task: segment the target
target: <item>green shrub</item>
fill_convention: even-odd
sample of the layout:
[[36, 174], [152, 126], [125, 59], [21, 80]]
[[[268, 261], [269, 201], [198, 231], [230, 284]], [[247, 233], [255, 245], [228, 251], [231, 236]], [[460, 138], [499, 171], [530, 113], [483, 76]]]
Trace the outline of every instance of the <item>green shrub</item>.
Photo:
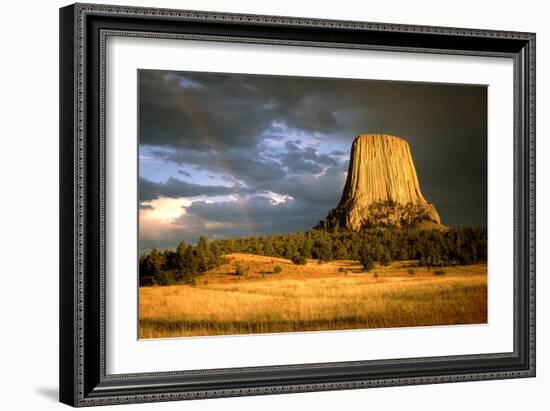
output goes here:
[[338, 272], [342, 273], [346, 271], [344, 269], [343, 267], [339, 267]]
[[273, 272], [277, 274], [282, 272], [282, 268], [278, 265], [276, 265], [275, 267], [274, 265]]
[[374, 262], [370, 254], [365, 254], [361, 256], [360, 262], [363, 268], [363, 271], [367, 272], [372, 270], [374, 267]]
[[150, 286], [157, 285], [157, 282], [154, 276], [148, 276], [144, 277], [141, 277], [140, 280], [140, 286]]
[[176, 284], [176, 280], [174, 277], [173, 273], [165, 271], [162, 271], [156, 276], [155, 280], [158, 285], [172, 285]]
[[391, 261], [391, 258], [388, 252], [386, 252], [382, 257], [380, 262], [382, 266], [386, 266], [390, 265]]
[[409, 275], [415, 275], [416, 271], [414, 269], [410, 268], [407, 270], [407, 271]]
[[237, 263], [235, 267], [235, 275], [240, 276], [242, 276], [248, 273], [249, 269], [249, 267], [245, 267], [243, 266], [239, 263]]
[[297, 265], [306, 265], [307, 261], [306, 258], [301, 255], [294, 255], [291, 259], [292, 263], [296, 264]]

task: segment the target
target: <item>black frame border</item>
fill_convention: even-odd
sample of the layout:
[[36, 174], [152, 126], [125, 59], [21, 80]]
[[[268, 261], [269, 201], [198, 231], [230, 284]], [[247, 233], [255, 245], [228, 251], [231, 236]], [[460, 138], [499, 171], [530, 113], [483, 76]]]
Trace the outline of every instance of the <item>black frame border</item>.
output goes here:
[[[86, 4], [74, 4], [60, 9], [60, 401], [73, 406], [84, 406], [312, 391], [528, 377], [535, 377], [535, 33], [528, 33], [298, 18]], [[104, 144], [105, 38], [116, 35], [128, 36], [314, 46], [514, 58], [514, 300], [514, 352], [479, 355], [274, 366], [154, 373], [106, 375], [105, 364], [104, 237], [105, 231]]]

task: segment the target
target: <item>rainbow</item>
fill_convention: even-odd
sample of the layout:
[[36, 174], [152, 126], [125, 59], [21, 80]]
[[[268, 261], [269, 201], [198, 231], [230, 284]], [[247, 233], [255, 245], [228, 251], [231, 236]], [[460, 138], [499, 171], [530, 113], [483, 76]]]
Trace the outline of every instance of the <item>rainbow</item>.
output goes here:
[[[233, 175], [233, 171], [230, 163], [224, 158], [222, 147], [212, 134], [208, 125], [200, 111], [195, 107], [190, 98], [186, 93], [184, 89], [179, 86], [177, 90], [170, 87], [169, 89], [174, 95], [180, 107], [197, 128], [204, 138], [207, 144], [211, 149], [215, 150], [221, 154], [220, 159], [221, 167], [226, 174]], [[234, 185], [233, 188], [245, 223], [251, 236], [256, 235], [257, 231], [255, 222], [247, 205], [245, 196], [238, 185]]]

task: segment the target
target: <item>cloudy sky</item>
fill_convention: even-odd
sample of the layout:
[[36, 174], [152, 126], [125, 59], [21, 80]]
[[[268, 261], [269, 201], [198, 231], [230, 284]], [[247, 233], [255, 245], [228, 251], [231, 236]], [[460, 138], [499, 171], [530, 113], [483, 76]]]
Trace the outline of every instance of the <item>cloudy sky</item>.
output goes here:
[[427, 200], [435, 205], [445, 225], [486, 225], [487, 158], [486, 141], [486, 87], [457, 85], [215, 73], [182, 72], [139, 70], [139, 164], [140, 250], [174, 247], [181, 239], [194, 243], [200, 234], [212, 239], [280, 233], [310, 229], [338, 204], [346, 177], [351, 143], [360, 133], [385, 133], [402, 137], [410, 144], [422, 191]]

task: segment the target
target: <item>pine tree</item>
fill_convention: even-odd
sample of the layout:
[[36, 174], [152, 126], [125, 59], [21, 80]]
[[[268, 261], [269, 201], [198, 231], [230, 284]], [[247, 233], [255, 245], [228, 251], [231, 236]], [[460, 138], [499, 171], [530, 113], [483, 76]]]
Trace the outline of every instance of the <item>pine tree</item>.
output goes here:
[[185, 241], [181, 241], [178, 245], [176, 249], [176, 267], [174, 267], [178, 270], [184, 270], [185, 266], [185, 252], [187, 248], [187, 243], [186, 245]]
[[381, 265], [386, 266], [387, 266], [391, 263], [391, 259], [389, 251], [386, 251], [383, 255], [381, 261], [380, 260]]
[[372, 258], [369, 253], [365, 250], [364, 250], [361, 255], [360, 260], [361, 265], [362, 265], [364, 271], [367, 272], [373, 269], [374, 267], [374, 262]]
[[210, 257], [211, 259], [210, 251], [210, 247], [207, 238], [203, 236], [200, 236], [197, 242], [196, 251], [195, 255], [197, 262], [197, 268], [199, 272], [207, 272], [210, 268]]

